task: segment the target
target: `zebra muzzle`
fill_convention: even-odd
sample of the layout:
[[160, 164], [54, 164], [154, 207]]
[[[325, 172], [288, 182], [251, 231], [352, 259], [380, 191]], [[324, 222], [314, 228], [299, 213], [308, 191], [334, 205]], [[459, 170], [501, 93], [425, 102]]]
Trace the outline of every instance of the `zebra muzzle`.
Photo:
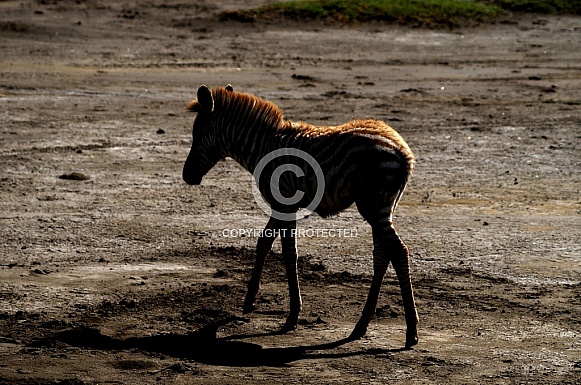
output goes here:
[[202, 180], [202, 176], [192, 175], [186, 175], [184, 172], [183, 176], [183, 180], [189, 185], [200, 185]]

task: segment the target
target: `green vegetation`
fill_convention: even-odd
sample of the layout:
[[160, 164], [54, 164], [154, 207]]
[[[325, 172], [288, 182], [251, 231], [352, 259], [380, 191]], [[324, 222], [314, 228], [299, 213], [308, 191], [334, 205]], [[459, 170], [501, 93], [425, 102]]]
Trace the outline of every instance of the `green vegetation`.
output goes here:
[[501, 8], [493, 4], [486, 4], [471, 0], [298, 0], [292, 1], [275, 3], [255, 10], [258, 16], [263, 15], [267, 16], [278, 15], [300, 19], [316, 19], [331, 20], [346, 23], [352, 23], [370, 21], [386, 21], [427, 25], [457, 25], [469, 22], [480, 22], [495, 17], [502, 12]]
[[581, 15], [581, 0], [492, 0], [491, 2], [507, 10], [517, 12], [553, 13], [567, 13]]
[[343, 23], [356, 23], [370, 21], [387, 21], [408, 24], [436, 26], [454, 26], [476, 24], [491, 20], [501, 15], [506, 11], [517, 12], [564, 13], [581, 14], [581, 0], [432, 0], [294, 0], [274, 3], [257, 9], [231, 12], [222, 15], [223, 19], [233, 19], [241, 21], [252, 21], [256, 18], [275, 18], [286, 17], [299, 20], [308, 19], [315, 19]]

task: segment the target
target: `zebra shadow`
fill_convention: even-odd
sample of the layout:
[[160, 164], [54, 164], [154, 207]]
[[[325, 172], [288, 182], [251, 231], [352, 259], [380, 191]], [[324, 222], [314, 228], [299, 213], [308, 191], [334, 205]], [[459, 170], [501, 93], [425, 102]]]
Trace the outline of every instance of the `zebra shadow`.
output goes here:
[[186, 334], [168, 334], [120, 339], [104, 335], [97, 329], [85, 327], [65, 330], [53, 336], [40, 339], [33, 342], [29, 346], [54, 346], [58, 342], [81, 348], [100, 350], [136, 350], [145, 352], [158, 353], [210, 365], [250, 367], [257, 366], [271, 366], [276, 367], [285, 366], [295, 361], [313, 359], [329, 359], [363, 355], [383, 355], [403, 350], [404, 349], [367, 349], [359, 351], [341, 352], [325, 352], [350, 342], [347, 338], [329, 343], [291, 347], [266, 348], [258, 344], [242, 341], [247, 338], [279, 334], [274, 332], [254, 335], [237, 335], [219, 338], [216, 334], [218, 328], [234, 320], [228, 318]]

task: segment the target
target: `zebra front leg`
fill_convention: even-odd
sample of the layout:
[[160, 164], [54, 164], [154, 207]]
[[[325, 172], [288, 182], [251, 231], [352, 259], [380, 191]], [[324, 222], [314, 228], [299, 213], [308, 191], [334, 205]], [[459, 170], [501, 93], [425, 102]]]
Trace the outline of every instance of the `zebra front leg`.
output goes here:
[[397, 237], [400, 246], [394, 254], [392, 258], [392, 263], [397, 275], [400, 286], [404, 307], [407, 331], [406, 332], [406, 348], [410, 348], [418, 343], [418, 336], [417, 327], [419, 320], [416, 308], [410, 273], [409, 260], [409, 252], [407, 247], [401, 239]]
[[282, 333], [296, 329], [298, 321], [298, 317], [302, 307], [302, 302], [298, 278], [298, 272], [297, 267], [298, 257], [295, 234], [296, 228], [296, 221], [289, 221], [285, 223], [285, 227], [281, 232], [281, 236], [283, 260], [286, 270], [288, 282], [290, 301], [290, 311], [286, 321], [281, 330]]
[[255, 300], [259, 290], [261, 277], [265, 262], [266, 257], [272, 246], [278, 234], [278, 221], [271, 217], [270, 219], [258, 240], [256, 250], [256, 258], [251, 277], [248, 284], [248, 288], [243, 307], [243, 313], [246, 314], [256, 310]]

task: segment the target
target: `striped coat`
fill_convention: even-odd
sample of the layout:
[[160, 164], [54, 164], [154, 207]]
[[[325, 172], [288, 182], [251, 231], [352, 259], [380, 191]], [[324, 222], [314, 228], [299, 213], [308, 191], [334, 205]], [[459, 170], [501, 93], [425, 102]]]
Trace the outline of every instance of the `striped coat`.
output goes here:
[[[199, 184], [206, 173], [221, 159], [230, 156], [255, 176], [259, 191], [273, 211], [291, 215], [282, 220], [273, 215], [266, 227], [275, 229], [292, 228], [296, 226], [294, 214], [320, 196], [313, 210], [324, 218], [337, 213], [356, 203], [359, 211], [372, 227], [374, 242], [374, 277], [371, 290], [361, 318], [350, 337], [354, 339], [364, 335], [375, 310], [379, 289], [389, 263], [392, 262], [400, 282], [408, 327], [406, 346], [417, 344], [417, 317], [409, 273], [408, 250], [393, 228], [392, 215], [410, 177], [414, 166], [414, 156], [403, 138], [384, 122], [375, 120], [357, 120], [338, 126], [315, 126], [301, 122], [293, 122], [284, 119], [281, 111], [275, 104], [252, 95], [233, 91], [231, 87], [210, 89], [201, 85], [197, 99], [188, 104], [188, 110], [198, 113], [192, 131], [193, 141], [191, 150], [183, 168], [183, 179], [189, 184]], [[296, 239], [281, 236], [283, 256], [288, 271], [291, 311], [283, 329], [295, 329], [301, 305], [300, 293], [296, 276]], [[253, 310], [265, 257], [276, 238], [264, 236], [258, 240], [256, 264], [254, 268], [244, 306], [245, 312]], [[306, 156], [286, 153], [282, 149], [299, 151]], [[278, 152], [278, 156], [268, 158], [270, 154]], [[277, 183], [273, 191], [273, 176]], [[258, 167], [260, 176], [255, 175]], [[321, 174], [325, 180], [318, 179]]]

